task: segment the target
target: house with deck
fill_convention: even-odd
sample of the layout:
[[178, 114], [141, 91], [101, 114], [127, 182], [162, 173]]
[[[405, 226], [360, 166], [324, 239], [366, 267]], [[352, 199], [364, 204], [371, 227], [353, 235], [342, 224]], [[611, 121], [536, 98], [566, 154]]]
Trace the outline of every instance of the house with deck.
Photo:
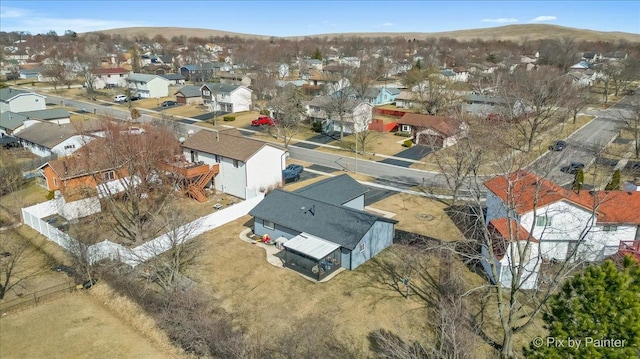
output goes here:
[[213, 187], [217, 190], [244, 199], [254, 197], [257, 193], [266, 191], [271, 188], [277, 187], [282, 181], [282, 171], [285, 167], [287, 152], [279, 146], [269, 143], [244, 137], [240, 131], [235, 129], [220, 131], [214, 131], [202, 130], [188, 137], [182, 144], [183, 153], [186, 160], [192, 163], [200, 163], [212, 166], [216, 165], [219, 169], [208, 185]]
[[495, 226], [500, 220], [510, 224], [509, 231], [503, 230], [499, 231], [507, 241], [524, 241], [536, 247], [530, 254], [530, 258], [521, 258], [517, 259], [538, 262], [542, 259], [547, 260], [570, 260], [599, 261], [617, 253], [623, 244], [633, 248], [634, 243], [640, 243], [640, 191], [576, 191], [563, 188], [552, 182], [526, 171], [518, 171], [505, 176], [496, 177], [485, 182], [485, 186], [488, 190], [486, 200], [486, 224]]
[[364, 211], [364, 197], [367, 189], [349, 176], [345, 174], [317, 182], [293, 192], [289, 192], [277, 189], [271, 192], [255, 207], [249, 213], [253, 218], [253, 233], [259, 236], [267, 235], [284, 249], [282, 257], [284, 266], [320, 282], [340, 268], [354, 270], [392, 244], [397, 221]]

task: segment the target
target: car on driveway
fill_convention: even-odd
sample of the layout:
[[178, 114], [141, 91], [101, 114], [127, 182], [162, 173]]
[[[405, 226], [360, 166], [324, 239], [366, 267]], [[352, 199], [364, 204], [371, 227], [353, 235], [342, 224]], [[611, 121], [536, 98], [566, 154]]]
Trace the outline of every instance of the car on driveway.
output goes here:
[[554, 145], [549, 146], [549, 151], [561, 151], [566, 148], [567, 144], [565, 141], [560, 140], [553, 144]]
[[282, 177], [285, 184], [287, 183], [294, 182], [298, 181], [300, 178], [300, 173], [298, 173], [292, 170], [288, 170], [286, 169], [282, 171]]
[[175, 101], [165, 101], [161, 103], [162, 107], [172, 107], [177, 105], [179, 104]]
[[294, 164], [290, 164], [284, 169], [287, 171], [291, 171], [297, 173], [295, 174], [300, 174], [303, 172], [304, 168], [302, 165]]
[[116, 95], [114, 99], [115, 102], [126, 102], [128, 99], [126, 95]]
[[274, 121], [269, 117], [265, 115], [262, 115], [258, 117], [258, 119], [253, 120], [251, 123], [252, 126], [260, 126], [267, 125], [272, 126], [274, 125]]
[[570, 174], [575, 174], [579, 171], [577, 170], [583, 169], [584, 171], [585, 165], [585, 164], [578, 162], [571, 162], [570, 164], [561, 168], [561, 171]]

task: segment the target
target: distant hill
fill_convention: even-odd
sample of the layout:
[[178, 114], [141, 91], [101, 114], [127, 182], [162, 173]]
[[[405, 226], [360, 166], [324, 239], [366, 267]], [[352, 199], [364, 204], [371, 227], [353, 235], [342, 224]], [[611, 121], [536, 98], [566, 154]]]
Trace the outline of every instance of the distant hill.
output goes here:
[[[343, 33], [284, 37], [291, 39], [300, 39], [306, 37], [343, 37], [359, 36], [364, 37], [401, 37], [407, 39], [418, 39], [422, 40], [430, 38], [447, 37], [454, 38], [460, 41], [467, 41], [475, 39], [488, 40], [503, 40], [520, 41], [525, 38], [532, 40], [570, 37], [577, 41], [596, 41], [613, 42], [621, 40], [640, 43], [640, 34], [620, 32], [606, 32], [544, 24], [523, 24], [521, 25], [511, 25], [488, 28], [429, 33], [399, 33], [383, 32]], [[246, 34], [207, 29], [171, 27], [133, 27], [129, 28], [121, 28], [99, 31], [99, 32], [112, 35], [119, 34], [128, 38], [143, 34], [150, 38], [160, 34], [169, 39], [174, 36], [179, 36], [207, 38], [213, 36], [227, 36], [245, 38], [269, 39], [270, 36]]]

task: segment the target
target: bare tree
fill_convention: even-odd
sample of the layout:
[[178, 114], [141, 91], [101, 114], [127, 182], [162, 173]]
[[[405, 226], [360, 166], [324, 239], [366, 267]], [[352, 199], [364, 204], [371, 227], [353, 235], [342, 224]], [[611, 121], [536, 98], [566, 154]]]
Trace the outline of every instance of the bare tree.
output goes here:
[[100, 59], [102, 55], [102, 52], [100, 48], [94, 44], [91, 45], [85, 46], [84, 51], [78, 55], [79, 70], [79, 74], [84, 80], [84, 85], [86, 89], [88, 97], [92, 100], [95, 100], [96, 92], [95, 84], [98, 77], [93, 71], [100, 66]]
[[43, 75], [54, 88], [54, 92], [58, 94], [58, 86], [68, 84], [72, 75], [65, 64], [60, 62], [55, 62], [48, 64], [44, 65], [41, 71], [42, 77]]
[[27, 240], [19, 232], [11, 228], [8, 232], [4, 232], [0, 237], [0, 301], [10, 291], [22, 287], [39, 272], [38, 268], [30, 263], [31, 249]]
[[634, 101], [631, 105], [629, 109], [620, 114], [620, 117], [624, 123], [622, 128], [627, 130], [631, 132], [634, 140], [634, 154], [636, 159], [640, 158], [640, 101]]
[[304, 96], [301, 91], [292, 86], [286, 86], [283, 91], [267, 103], [270, 108], [274, 118], [274, 126], [277, 132], [277, 136], [283, 139], [285, 148], [287, 148], [292, 139], [299, 131], [301, 122], [304, 118], [306, 112], [304, 104]]
[[586, 87], [574, 87], [572, 88], [568, 88], [569, 93], [569, 97], [566, 104], [566, 107], [569, 111], [572, 117], [572, 120], [575, 125], [578, 113], [582, 110], [589, 104], [591, 96], [590, 88]]
[[517, 69], [512, 76], [505, 78], [505, 82], [499, 91], [503, 98], [507, 99], [507, 106], [502, 116], [510, 122], [520, 137], [514, 147], [519, 148], [526, 152], [530, 151], [537, 135], [557, 122], [558, 124], [562, 119], [563, 111], [569, 99], [570, 90], [568, 81], [559, 74], [557, 70], [547, 67], [543, 67], [536, 71], [527, 71], [523, 69]]

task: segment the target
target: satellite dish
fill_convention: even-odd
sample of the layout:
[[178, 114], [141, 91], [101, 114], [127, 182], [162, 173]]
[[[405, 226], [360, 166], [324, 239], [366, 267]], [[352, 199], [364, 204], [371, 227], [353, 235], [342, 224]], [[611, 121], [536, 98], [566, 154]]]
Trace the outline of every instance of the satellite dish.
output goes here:
[[180, 137], [179, 140], [180, 143], [184, 143], [186, 139], [184, 137]]

